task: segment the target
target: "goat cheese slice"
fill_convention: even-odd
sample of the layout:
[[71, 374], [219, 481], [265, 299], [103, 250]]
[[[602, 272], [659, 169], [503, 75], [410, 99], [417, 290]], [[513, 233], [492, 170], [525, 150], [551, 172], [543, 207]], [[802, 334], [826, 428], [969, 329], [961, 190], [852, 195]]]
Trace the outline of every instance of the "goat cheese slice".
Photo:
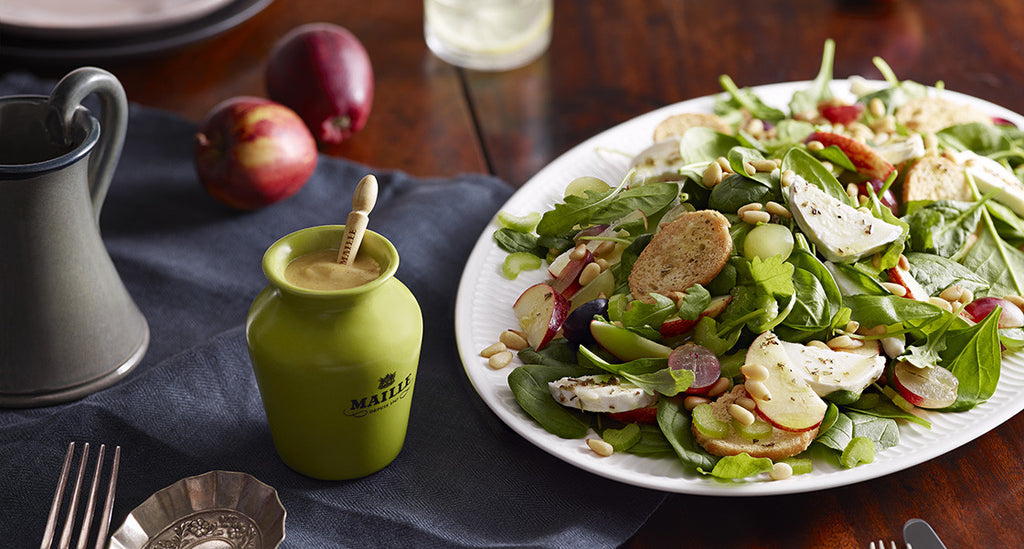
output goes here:
[[990, 158], [976, 154], [972, 151], [964, 151], [952, 154], [953, 160], [964, 167], [965, 173], [973, 178], [982, 195], [997, 189], [999, 193], [995, 195], [994, 200], [1010, 208], [1019, 215], [1024, 215], [1024, 184], [1013, 173], [1000, 163]]
[[780, 341], [788, 357], [796, 375], [808, 383], [815, 393], [822, 397], [838, 391], [847, 391], [858, 394], [880, 377], [885, 366], [885, 358], [880, 355], [872, 356], [850, 352], [839, 351], [789, 342]]
[[901, 236], [901, 228], [850, 206], [829, 195], [816, 186], [797, 176], [789, 188], [789, 203], [794, 219], [808, 238], [817, 245], [817, 250], [828, 260], [843, 263], [851, 263], [883, 249]]
[[651, 406], [657, 402], [658, 398], [657, 394], [647, 394], [643, 389], [628, 383], [624, 383], [615, 375], [589, 375], [575, 378], [565, 377], [549, 383], [549, 389], [554, 399], [565, 406], [591, 412], [623, 412]]

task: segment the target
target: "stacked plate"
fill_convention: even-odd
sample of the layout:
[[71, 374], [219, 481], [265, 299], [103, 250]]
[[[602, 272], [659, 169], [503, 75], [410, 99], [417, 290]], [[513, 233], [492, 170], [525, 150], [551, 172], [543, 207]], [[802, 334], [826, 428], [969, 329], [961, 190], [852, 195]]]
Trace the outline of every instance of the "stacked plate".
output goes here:
[[247, 20], [265, 8], [273, 0], [96, 0], [85, 2], [78, 0], [3, 0], [0, 4], [0, 56], [33, 59], [51, 59], [65, 61], [118, 58], [141, 55], [167, 50], [218, 34]]

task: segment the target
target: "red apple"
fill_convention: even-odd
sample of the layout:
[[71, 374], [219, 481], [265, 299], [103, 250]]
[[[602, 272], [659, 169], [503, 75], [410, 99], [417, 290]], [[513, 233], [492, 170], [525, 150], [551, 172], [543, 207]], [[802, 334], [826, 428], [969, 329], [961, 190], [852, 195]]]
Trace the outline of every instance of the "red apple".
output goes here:
[[826, 147], [835, 146], [842, 150], [856, 168], [857, 172], [871, 178], [876, 178], [883, 181], [887, 180], [891, 173], [895, 171], [895, 167], [885, 159], [882, 155], [866, 144], [846, 136], [827, 132], [814, 132], [807, 137], [806, 142], [817, 141], [821, 143]]
[[920, 368], [901, 360], [894, 368], [894, 384], [898, 393], [912, 405], [928, 409], [938, 409], [948, 407], [956, 401], [958, 390], [958, 380], [952, 372], [940, 366]]
[[588, 264], [595, 261], [593, 254], [588, 250], [586, 250], [583, 257], [578, 259], [570, 259], [551, 282], [551, 286], [558, 292], [567, 298], [572, 298], [577, 291], [582, 287], [579, 281], [579, 275]]
[[370, 114], [374, 91], [374, 79], [370, 59], [363, 45], [351, 32], [337, 25], [326, 23], [312, 23], [295, 28], [278, 42], [269, 55], [266, 74], [266, 83], [269, 97], [295, 110], [305, 121], [320, 144], [337, 144], [347, 139], [364, 127]]
[[298, 115], [288, 108], [272, 101], [255, 97], [235, 97], [216, 105], [200, 125], [195, 144], [195, 165], [200, 181], [209, 194], [224, 203], [237, 209], [252, 210], [280, 201], [296, 193], [314, 172], [318, 159], [318, 152], [314, 138]]
[[777, 336], [771, 332], [766, 332], [757, 337], [747, 351], [746, 364], [759, 364], [769, 371], [768, 379], [761, 381], [747, 380], [748, 384], [763, 383], [765, 392], [747, 390], [755, 403], [758, 414], [774, 426], [785, 431], [800, 432], [816, 429], [824, 418], [828, 405], [815, 392], [807, 382], [795, 375], [791, 360]]
[[837, 104], [829, 102], [823, 102], [818, 105], [819, 114], [833, 124], [847, 125], [858, 120], [865, 109], [864, 103], [856, 103], [848, 105]]
[[561, 328], [569, 312], [569, 301], [547, 284], [540, 283], [526, 289], [513, 305], [513, 311], [519, 322], [529, 345], [535, 349], [541, 349], [550, 341]]
[[985, 318], [997, 307], [1001, 307], [1001, 313], [998, 322], [998, 328], [1002, 329], [1009, 328], [1017, 328], [1024, 327], [1024, 313], [1021, 309], [1011, 302], [1005, 299], [997, 297], [981, 297], [965, 305], [963, 312], [967, 315], [969, 319], [976, 323], [980, 322]]

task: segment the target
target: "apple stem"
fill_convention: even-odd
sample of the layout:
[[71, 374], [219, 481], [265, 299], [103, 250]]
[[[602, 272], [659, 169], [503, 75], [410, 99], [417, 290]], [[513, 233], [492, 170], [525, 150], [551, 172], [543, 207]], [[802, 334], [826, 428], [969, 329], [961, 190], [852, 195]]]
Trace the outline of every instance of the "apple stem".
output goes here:
[[356, 256], [368, 223], [368, 216], [376, 201], [378, 189], [376, 177], [368, 173], [358, 184], [353, 194], [352, 209], [347, 218], [345, 231], [337, 260], [339, 264], [351, 265]]

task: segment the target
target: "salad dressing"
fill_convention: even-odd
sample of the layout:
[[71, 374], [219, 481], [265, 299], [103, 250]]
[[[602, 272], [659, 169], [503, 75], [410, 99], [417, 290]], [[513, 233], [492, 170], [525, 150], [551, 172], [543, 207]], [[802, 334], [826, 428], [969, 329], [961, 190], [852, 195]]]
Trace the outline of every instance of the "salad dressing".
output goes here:
[[367, 283], [379, 277], [381, 272], [380, 265], [372, 258], [366, 255], [357, 255], [354, 260], [349, 264], [338, 263], [336, 259], [338, 254], [337, 250], [322, 250], [301, 256], [291, 261], [285, 269], [285, 278], [288, 283], [310, 290], [338, 290], [354, 288]]

